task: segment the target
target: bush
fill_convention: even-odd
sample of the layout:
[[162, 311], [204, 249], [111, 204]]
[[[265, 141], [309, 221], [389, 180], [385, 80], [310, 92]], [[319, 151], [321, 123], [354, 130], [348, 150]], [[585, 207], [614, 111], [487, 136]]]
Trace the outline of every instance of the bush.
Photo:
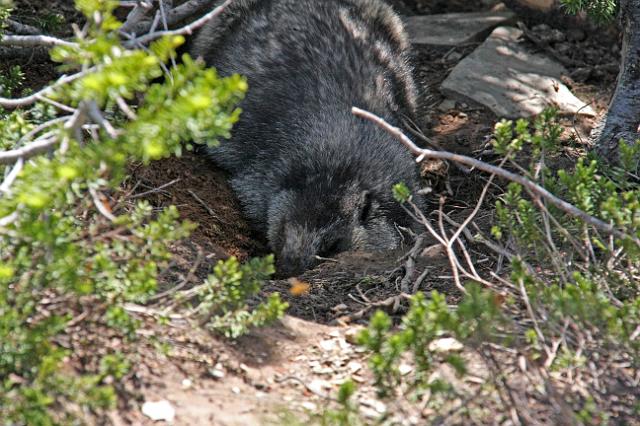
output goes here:
[[[544, 404], [567, 407], [561, 421], [598, 424], [614, 418], [616, 422], [632, 422], [640, 411], [639, 395], [632, 378], [640, 366], [640, 289], [638, 285], [640, 254], [637, 240], [640, 235], [640, 191], [637, 184], [637, 165], [640, 158], [640, 144], [630, 145], [621, 142], [622, 164], [614, 169], [590, 155], [579, 159], [572, 170], [553, 168], [562, 150], [561, 130], [553, 110], [547, 110], [531, 123], [524, 120], [502, 121], [495, 126], [494, 150], [503, 157], [503, 163], [584, 211], [612, 225], [617, 233], [608, 235], [577, 217], [546, 203], [537, 195], [512, 182], [496, 202], [492, 247], [498, 247], [498, 253], [511, 258], [510, 272], [497, 281], [488, 277], [481, 285], [470, 282], [465, 285], [466, 293], [457, 306], [448, 306], [443, 296], [433, 290], [427, 299], [421, 292], [411, 297], [408, 311], [395, 329], [392, 317], [380, 310], [374, 314], [367, 329], [360, 334], [359, 343], [370, 351], [369, 363], [374, 376], [378, 396], [401, 410], [404, 403], [432, 407], [436, 413], [481, 422], [512, 418], [514, 412], [519, 419], [561, 419], [551, 411], [541, 415], [536, 405], [513, 403], [522, 398], [537, 400]], [[489, 373], [480, 386], [462, 385], [467, 374], [479, 375], [478, 364]], [[447, 336], [463, 344], [462, 351], [439, 349], [434, 342]], [[461, 380], [451, 382], [438, 373], [444, 364], [450, 365]], [[572, 384], [563, 378], [577, 376], [581, 379], [580, 392], [570, 391]], [[410, 199], [399, 185], [394, 189], [400, 202]], [[411, 364], [410, 372], [398, 370], [402, 362]], [[476, 242], [490, 240], [488, 236], [476, 235]], [[623, 359], [626, 368], [612, 367]], [[468, 362], [475, 363], [475, 371], [468, 371]], [[527, 395], [517, 393], [519, 388], [526, 389]]]
[[[219, 78], [214, 70], [185, 56], [179, 64], [168, 69], [164, 64], [176, 56], [175, 49], [184, 41], [181, 36], [165, 37], [154, 42], [146, 49], [126, 49], [117, 34], [120, 23], [113, 17], [114, 1], [76, 0], [76, 5], [88, 19], [87, 31], [71, 46], [55, 47], [51, 54], [62, 70], [80, 73], [48, 92], [46, 96], [73, 113], [57, 119], [54, 107], [41, 102], [12, 112], [0, 111], [1, 148], [8, 150], [44, 142], [49, 148], [46, 154], [0, 166], [5, 178], [0, 195], [0, 417], [5, 424], [61, 424], [84, 418], [88, 410], [114, 406], [115, 394], [104, 378], [122, 376], [129, 365], [119, 352], [105, 355], [96, 374], [80, 375], [63, 366], [69, 352], [57, 343], [79, 309], [95, 313], [98, 322], [132, 338], [138, 323], [125, 308], [126, 303], [143, 303], [156, 292], [158, 270], [169, 263], [171, 243], [187, 236], [194, 225], [180, 221], [174, 206], [158, 212], [143, 200], [130, 209], [118, 191], [131, 161], [148, 162], [190, 149], [192, 144], [213, 143], [228, 136], [241, 111], [236, 106], [248, 86], [241, 76]], [[208, 283], [201, 287], [203, 294], [199, 311], [208, 311], [216, 328], [224, 326], [229, 336], [237, 336], [253, 325], [260, 325], [281, 315], [286, 306], [274, 296], [250, 313], [244, 299], [256, 293], [260, 282], [272, 272], [271, 258], [241, 266], [233, 259], [218, 265]], [[0, 88], [4, 95], [17, 91], [23, 75], [18, 68], [0, 79]], [[63, 300], [65, 305], [49, 308], [49, 300]]]

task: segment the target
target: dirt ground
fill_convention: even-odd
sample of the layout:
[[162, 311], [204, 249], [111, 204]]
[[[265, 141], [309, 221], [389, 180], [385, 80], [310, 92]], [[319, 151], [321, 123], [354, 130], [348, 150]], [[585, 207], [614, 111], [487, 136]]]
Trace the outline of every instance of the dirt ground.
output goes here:
[[[290, 304], [288, 316], [277, 325], [254, 331], [234, 343], [174, 320], [170, 327], [160, 327], [147, 317], [144, 321], [138, 344], [125, 350], [133, 359], [135, 368], [117, 387], [121, 398], [117, 409], [103, 422], [119, 425], [153, 423], [141, 413], [142, 402], [166, 399], [176, 408], [175, 425], [223, 425], [294, 424], [292, 419], [303, 420], [306, 413], [319, 411], [327, 404], [341, 382], [349, 376], [361, 386], [360, 405], [372, 418], [388, 409], [373, 396], [365, 354], [353, 344], [353, 334], [372, 312], [371, 304], [398, 294], [398, 284], [403, 274], [404, 255], [412, 247], [410, 242], [395, 253], [345, 253], [298, 278], [310, 285], [308, 293], [296, 296], [291, 294], [289, 281], [275, 280], [264, 284], [263, 293], [279, 292]], [[190, 239], [172, 247], [176, 259], [161, 278], [162, 289], [171, 288], [192, 267], [199, 251], [205, 259], [194, 274], [200, 279], [206, 277], [215, 261], [232, 255], [243, 259], [268, 253], [263, 240], [253, 233], [243, 218], [237, 201], [227, 184], [225, 174], [201, 157], [188, 153], [181, 157], [157, 161], [149, 166], [133, 165], [123, 190], [158, 207], [177, 205], [183, 218], [199, 224]], [[472, 44], [457, 48], [441, 47], [421, 47], [414, 50], [416, 77], [421, 92], [420, 119], [424, 133], [446, 149], [491, 161], [492, 155], [488, 146], [497, 117], [480, 106], [457, 103], [454, 109], [441, 110], [443, 98], [437, 88], [451, 69], [478, 45]], [[585, 34], [572, 41], [566, 54], [571, 61], [589, 65], [570, 67], [566, 82], [576, 95], [589, 102], [599, 114], [603, 112], [614, 86], [618, 57], [616, 35]], [[467, 174], [438, 162], [424, 166], [425, 185], [433, 187], [430, 210], [437, 210], [440, 197], [444, 197], [444, 209], [452, 219], [465, 217], [474, 207], [486, 178], [475, 173]], [[419, 289], [425, 292], [436, 290], [446, 294], [450, 303], [455, 303], [460, 295], [453, 283], [445, 254], [430, 240], [423, 255], [419, 256], [414, 275], [425, 275]], [[398, 8], [403, 13], [435, 13], [483, 10], [491, 7], [490, 2], [472, 1], [431, 1], [415, 2], [397, 0]], [[565, 157], [567, 161], [586, 149], [586, 139], [596, 119], [563, 117], [567, 139]], [[48, 63], [22, 62], [30, 88], [35, 88], [54, 77], [55, 69]], [[39, 14], [38, 5], [70, 16], [69, 3], [17, 0], [19, 15]], [[488, 270], [496, 270], [495, 260], [481, 245], [471, 247], [471, 255], [477, 264]], [[79, 344], [86, 350], [103, 345], [119, 347], [125, 344], [115, 337], [96, 336]], [[495, 200], [490, 196], [477, 221], [485, 231], [492, 223], [490, 207]], [[418, 410], [402, 420], [407, 424], [421, 424], [432, 414]], [[80, 361], [77, 353], [69, 362], [77, 370], [92, 369]], [[499, 423], [487, 412], [487, 423]], [[13, 64], [6, 60], [0, 67], [0, 71]], [[475, 374], [482, 377], [481, 368]]]

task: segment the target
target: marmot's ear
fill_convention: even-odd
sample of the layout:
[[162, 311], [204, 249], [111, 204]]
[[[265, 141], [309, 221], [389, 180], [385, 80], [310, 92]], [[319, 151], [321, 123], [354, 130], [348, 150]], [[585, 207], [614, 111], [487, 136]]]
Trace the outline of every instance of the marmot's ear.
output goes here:
[[347, 192], [343, 197], [341, 201], [341, 209], [344, 214], [352, 217], [355, 222], [362, 223], [367, 221], [371, 215], [371, 214], [379, 205], [374, 198], [372, 193], [368, 190], [355, 189]]
[[357, 218], [359, 223], [365, 223], [368, 219], [371, 213], [373, 206], [373, 202], [371, 193], [367, 190], [363, 190], [360, 194], [357, 205]]

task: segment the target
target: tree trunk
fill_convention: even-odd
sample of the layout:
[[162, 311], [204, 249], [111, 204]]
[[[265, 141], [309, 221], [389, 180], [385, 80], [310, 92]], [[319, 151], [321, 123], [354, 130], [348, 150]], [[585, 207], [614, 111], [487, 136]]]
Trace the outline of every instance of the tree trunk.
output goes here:
[[619, 14], [623, 36], [620, 69], [614, 94], [610, 102], [608, 110], [601, 122], [591, 135], [595, 150], [602, 158], [615, 162], [617, 158], [617, 151], [619, 140], [623, 139], [629, 143], [635, 143], [639, 137], [640, 111], [640, 0], [620, 0]]

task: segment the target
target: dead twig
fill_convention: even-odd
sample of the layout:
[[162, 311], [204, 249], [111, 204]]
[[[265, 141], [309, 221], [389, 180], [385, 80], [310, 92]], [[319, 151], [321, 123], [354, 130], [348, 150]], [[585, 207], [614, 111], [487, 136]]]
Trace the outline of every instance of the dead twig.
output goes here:
[[113, 223], [117, 218], [112, 214], [110, 210], [107, 206], [102, 200], [104, 198], [104, 195], [100, 194], [93, 188], [89, 188], [89, 192], [96, 207], [99, 212], [106, 218]]
[[180, 35], [190, 35], [197, 29], [201, 27], [221, 14], [224, 10], [233, 0], [226, 0], [226, 1], [209, 12], [186, 26], [173, 30], [168, 30], [152, 32], [125, 42], [125, 46], [130, 48], [138, 44], [147, 44], [159, 38]]
[[11, 169], [0, 186], [0, 193], [8, 194], [11, 186], [19, 174], [22, 169], [24, 164], [24, 158], [19, 158], [15, 164]]
[[104, 118], [102, 114], [95, 101], [89, 101], [86, 103], [87, 109], [87, 115], [97, 124], [104, 129], [108, 136], [115, 140], [120, 134], [120, 131], [114, 128], [109, 121]]
[[177, 178], [160, 186], [144, 192], [129, 196], [130, 197], [126, 197], [131, 200], [133, 199], [142, 198], [152, 194], [160, 192], [166, 188], [171, 186], [181, 181], [181, 178]]
[[325, 394], [319, 392], [299, 378], [295, 376], [286, 376], [279, 378], [275, 378], [273, 382], [279, 383], [283, 383], [287, 381], [294, 381], [304, 386], [306, 390], [315, 395], [328, 401], [337, 402], [338, 400], [332, 397], [331, 397], [329, 393]]
[[442, 213], [442, 198], [439, 209], [440, 215], [439, 225], [441, 232], [440, 234], [433, 228], [424, 214], [413, 202], [409, 202], [415, 213], [420, 219], [419, 223], [422, 223], [431, 235], [439, 241], [444, 248], [448, 258], [453, 276], [454, 283], [458, 289], [464, 294], [466, 294], [466, 290], [462, 284], [460, 277], [460, 264], [452, 248], [449, 244], [449, 240], [444, 230], [441, 213]]
[[45, 35], [39, 35], [4, 35], [0, 40], [0, 45], [8, 46], [29, 47], [38, 47], [42, 46], [47, 47], [57, 46], [78, 47], [77, 43], [68, 41], [54, 37]]
[[12, 19], [6, 19], [5, 22], [8, 26], [9, 30], [16, 34], [23, 35], [37, 35], [42, 34], [42, 31], [37, 28], [30, 25], [24, 24], [16, 21]]
[[198, 203], [202, 205], [205, 210], [214, 218], [220, 221], [220, 219], [216, 213], [196, 194], [191, 190], [187, 190], [187, 191]]
[[611, 224], [592, 216], [580, 209], [554, 195], [544, 188], [524, 177], [501, 168], [467, 156], [456, 154], [446, 151], [438, 151], [420, 148], [403, 133], [401, 129], [391, 125], [381, 118], [369, 112], [356, 107], [352, 107], [353, 114], [371, 121], [396, 138], [408, 148], [417, 157], [416, 161], [420, 162], [426, 158], [432, 158], [456, 162], [493, 174], [519, 184], [541, 197], [562, 211], [587, 223], [607, 234], [612, 234], [618, 238], [631, 240], [640, 247], [640, 239], [621, 231]]
[[423, 233], [416, 238], [415, 244], [408, 254], [405, 264], [405, 273], [400, 283], [400, 288], [402, 293], [412, 293], [413, 287], [411, 285], [413, 281], [413, 276], [415, 272], [416, 263], [415, 261], [417, 257], [420, 253], [424, 244], [425, 236]]
[[[189, 0], [174, 8], [166, 12], [166, 21], [168, 26], [171, 27], [184, 21], [189, 18], [194, 16], [202, 11], [206, 8], [210, 7], [214, 4], [215, 0]], [[130, 34], [143, 34], [151, 32], [154, 32], [160, 19], [159, 13], [158, 15], [157, 13], [153, 20], [145, 20], [143, 19], [133, 25], [130, 25], [127, 32]]]
[[122, 33], [127, 33], [129, 32], [146, 17], [153, 8], [151, 1], [137, 1], [130, 12], [128, 14], [124, 22], [119, 31]]
[[333, 322], [338, 324], [343, 323], [349, 323], [359, 319], [362, 319], [367, 313], [376, 308], [390, 308], [393, 313], [399, 312], [402, 300], [410, 300], [413, 294], [401, 293], [400, 294], [392, 296], [380, 301], [368, 303], [364, 308], [352, 314], [340, 317], [334, 320]]
[[96, 71], [96, 66], [75, 74], [62, 76], [57, 81], [33, 94], [25, 97], [12, 99], [0, 97], [0, 106], [1, 106], [7, 109], [14, 109], [31, 105], [46, 96], [52, 93], [56, 89], [61, 86], [67, 84], [84, 77]]
[[48, 138], [40, 139], [22, 147], [6, 151], [0, 152], [0, 164], [11, 164], [20, 159], [27, 159], [50, 150], [60, 141], [56, 136]]
[[173, 287], [163, 292], [154, 295], [149, 298], [149, 301], [157, 301], [166, 297], [178, 291], [195, 278], [195, 273], [201, 264], [204, 259], [204, 253], [202, 249], [199, 249], [196, 260], [192, 266], [187, 273], [185, 277], [180, 283]]

